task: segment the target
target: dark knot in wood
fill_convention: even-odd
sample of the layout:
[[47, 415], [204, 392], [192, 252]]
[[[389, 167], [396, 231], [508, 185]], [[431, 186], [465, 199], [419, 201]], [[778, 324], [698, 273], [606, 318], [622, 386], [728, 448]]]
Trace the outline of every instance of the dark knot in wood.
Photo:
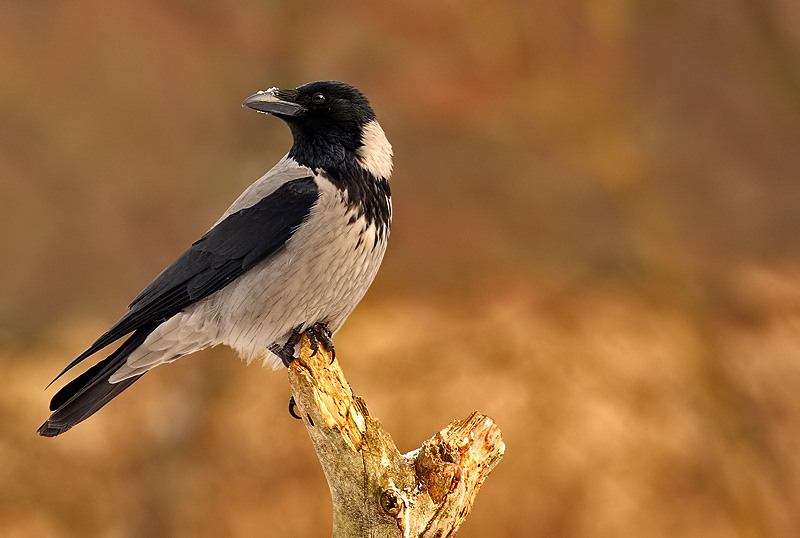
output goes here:
[[404, 500], [396, 489], [392, 488], [383, 491], [380, 496], [380, 505], [382, 510], [389, 516], [396, 517], [401, 513], [404, 507]]

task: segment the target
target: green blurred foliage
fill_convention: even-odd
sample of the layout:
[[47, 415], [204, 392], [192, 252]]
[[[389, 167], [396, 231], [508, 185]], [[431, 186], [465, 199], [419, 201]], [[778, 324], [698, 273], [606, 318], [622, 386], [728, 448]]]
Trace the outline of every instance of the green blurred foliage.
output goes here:
[[279, 121], [239, 108], [242, 99], [260, 89], [331, 78], [352, 82], [368, 94], [395, 149], [394, 226], [389, 252], [373, 289], [339, 336], [344, 370], [403, 449], [412, 449], [445, 423], [476, 408], [494, 417], [507, 436], [508, 454], [484, 486], [463, 536], [787, 536], [799, 533], [800, 469], [794, 456], [800, 443], [800, 263], [800, 4], [791, 0], [686, 1], [482, 2], [259, 1], [3, 2], [0, 6], [0, 262], [0, 367], [8, 386], [0, 401], [0, 515], [12, 536], [181, 536], [326, 535], [330, 518], [326, 488], [302, 428], [286, 419], [284, 377], [244, 367], [223, 351], [205, 353], [158, 372], [67, 437], [50, 442], [33, 437], [49, 396], [39, 389], [118, 315], [142, 287], [216, 219], [240, 191], [277, 161], [290, 146], [289, 132]]

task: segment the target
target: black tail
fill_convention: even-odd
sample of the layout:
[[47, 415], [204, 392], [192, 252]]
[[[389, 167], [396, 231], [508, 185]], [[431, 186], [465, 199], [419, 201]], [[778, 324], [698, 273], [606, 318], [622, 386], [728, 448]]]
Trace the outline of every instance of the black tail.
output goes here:
[[154, 327], [137, 330], [113, 353], [70, 382], [54, 395], [50, 403], [50, 409], [53, 413], [38, 430], [39, 434], [46, 437], [53, 437], [64, 432], [93, 414], [143, 375], [135, 376], [116, 383], [111, 383], [107, 380], [124, 362], [127, 357], [141, 344], [152, 331]]

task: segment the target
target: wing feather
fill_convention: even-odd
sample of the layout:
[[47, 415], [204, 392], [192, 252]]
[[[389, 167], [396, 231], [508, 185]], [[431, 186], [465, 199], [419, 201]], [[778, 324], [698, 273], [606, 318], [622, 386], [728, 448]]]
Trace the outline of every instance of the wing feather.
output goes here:
[[288, 181], [254, 204], [229, 213], [164, 270], [133, 300], [127, 313], [61, 372], [54, 381], [90, 355], [137, 329], [159, 323], [171, 317], [193, 303], [202, 299], [217, 291], [283, 247], [297, 229], [308, 216], [319, 195], [318, 187], [311, 175]]

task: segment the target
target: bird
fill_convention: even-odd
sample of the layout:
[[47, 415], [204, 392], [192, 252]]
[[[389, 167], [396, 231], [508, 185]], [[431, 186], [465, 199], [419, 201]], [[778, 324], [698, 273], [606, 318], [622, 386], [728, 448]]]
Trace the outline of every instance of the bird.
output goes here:
[[42, 436], [53, 438], [85, 420], [153, 368], [210, 347], [226, 344], [248, 363], [257, 359], [276, 369], [291, 362], [302, 334], [307, 335], [315, 351], [320, 344], [333, 353], [332, 337], [361, 300], [374, 279], [386, 251], [392, 216], [390, 181], [393, 166], [391, 146], [366, 96], [352, 85], [338, 81], [315, 81], [290, 89], [271, 88], [247, 97], [241, 106], [279, 118], [289, 127], [293, 143], [287, 154], [242, 193], [211, 228], [170, 264], [132, 301], [123, 316], [58, 374], [51, 385], [84, 360], [117, 342], [117, 349], [63, 386], [50, 400], [50, 416], [37, 431]]

